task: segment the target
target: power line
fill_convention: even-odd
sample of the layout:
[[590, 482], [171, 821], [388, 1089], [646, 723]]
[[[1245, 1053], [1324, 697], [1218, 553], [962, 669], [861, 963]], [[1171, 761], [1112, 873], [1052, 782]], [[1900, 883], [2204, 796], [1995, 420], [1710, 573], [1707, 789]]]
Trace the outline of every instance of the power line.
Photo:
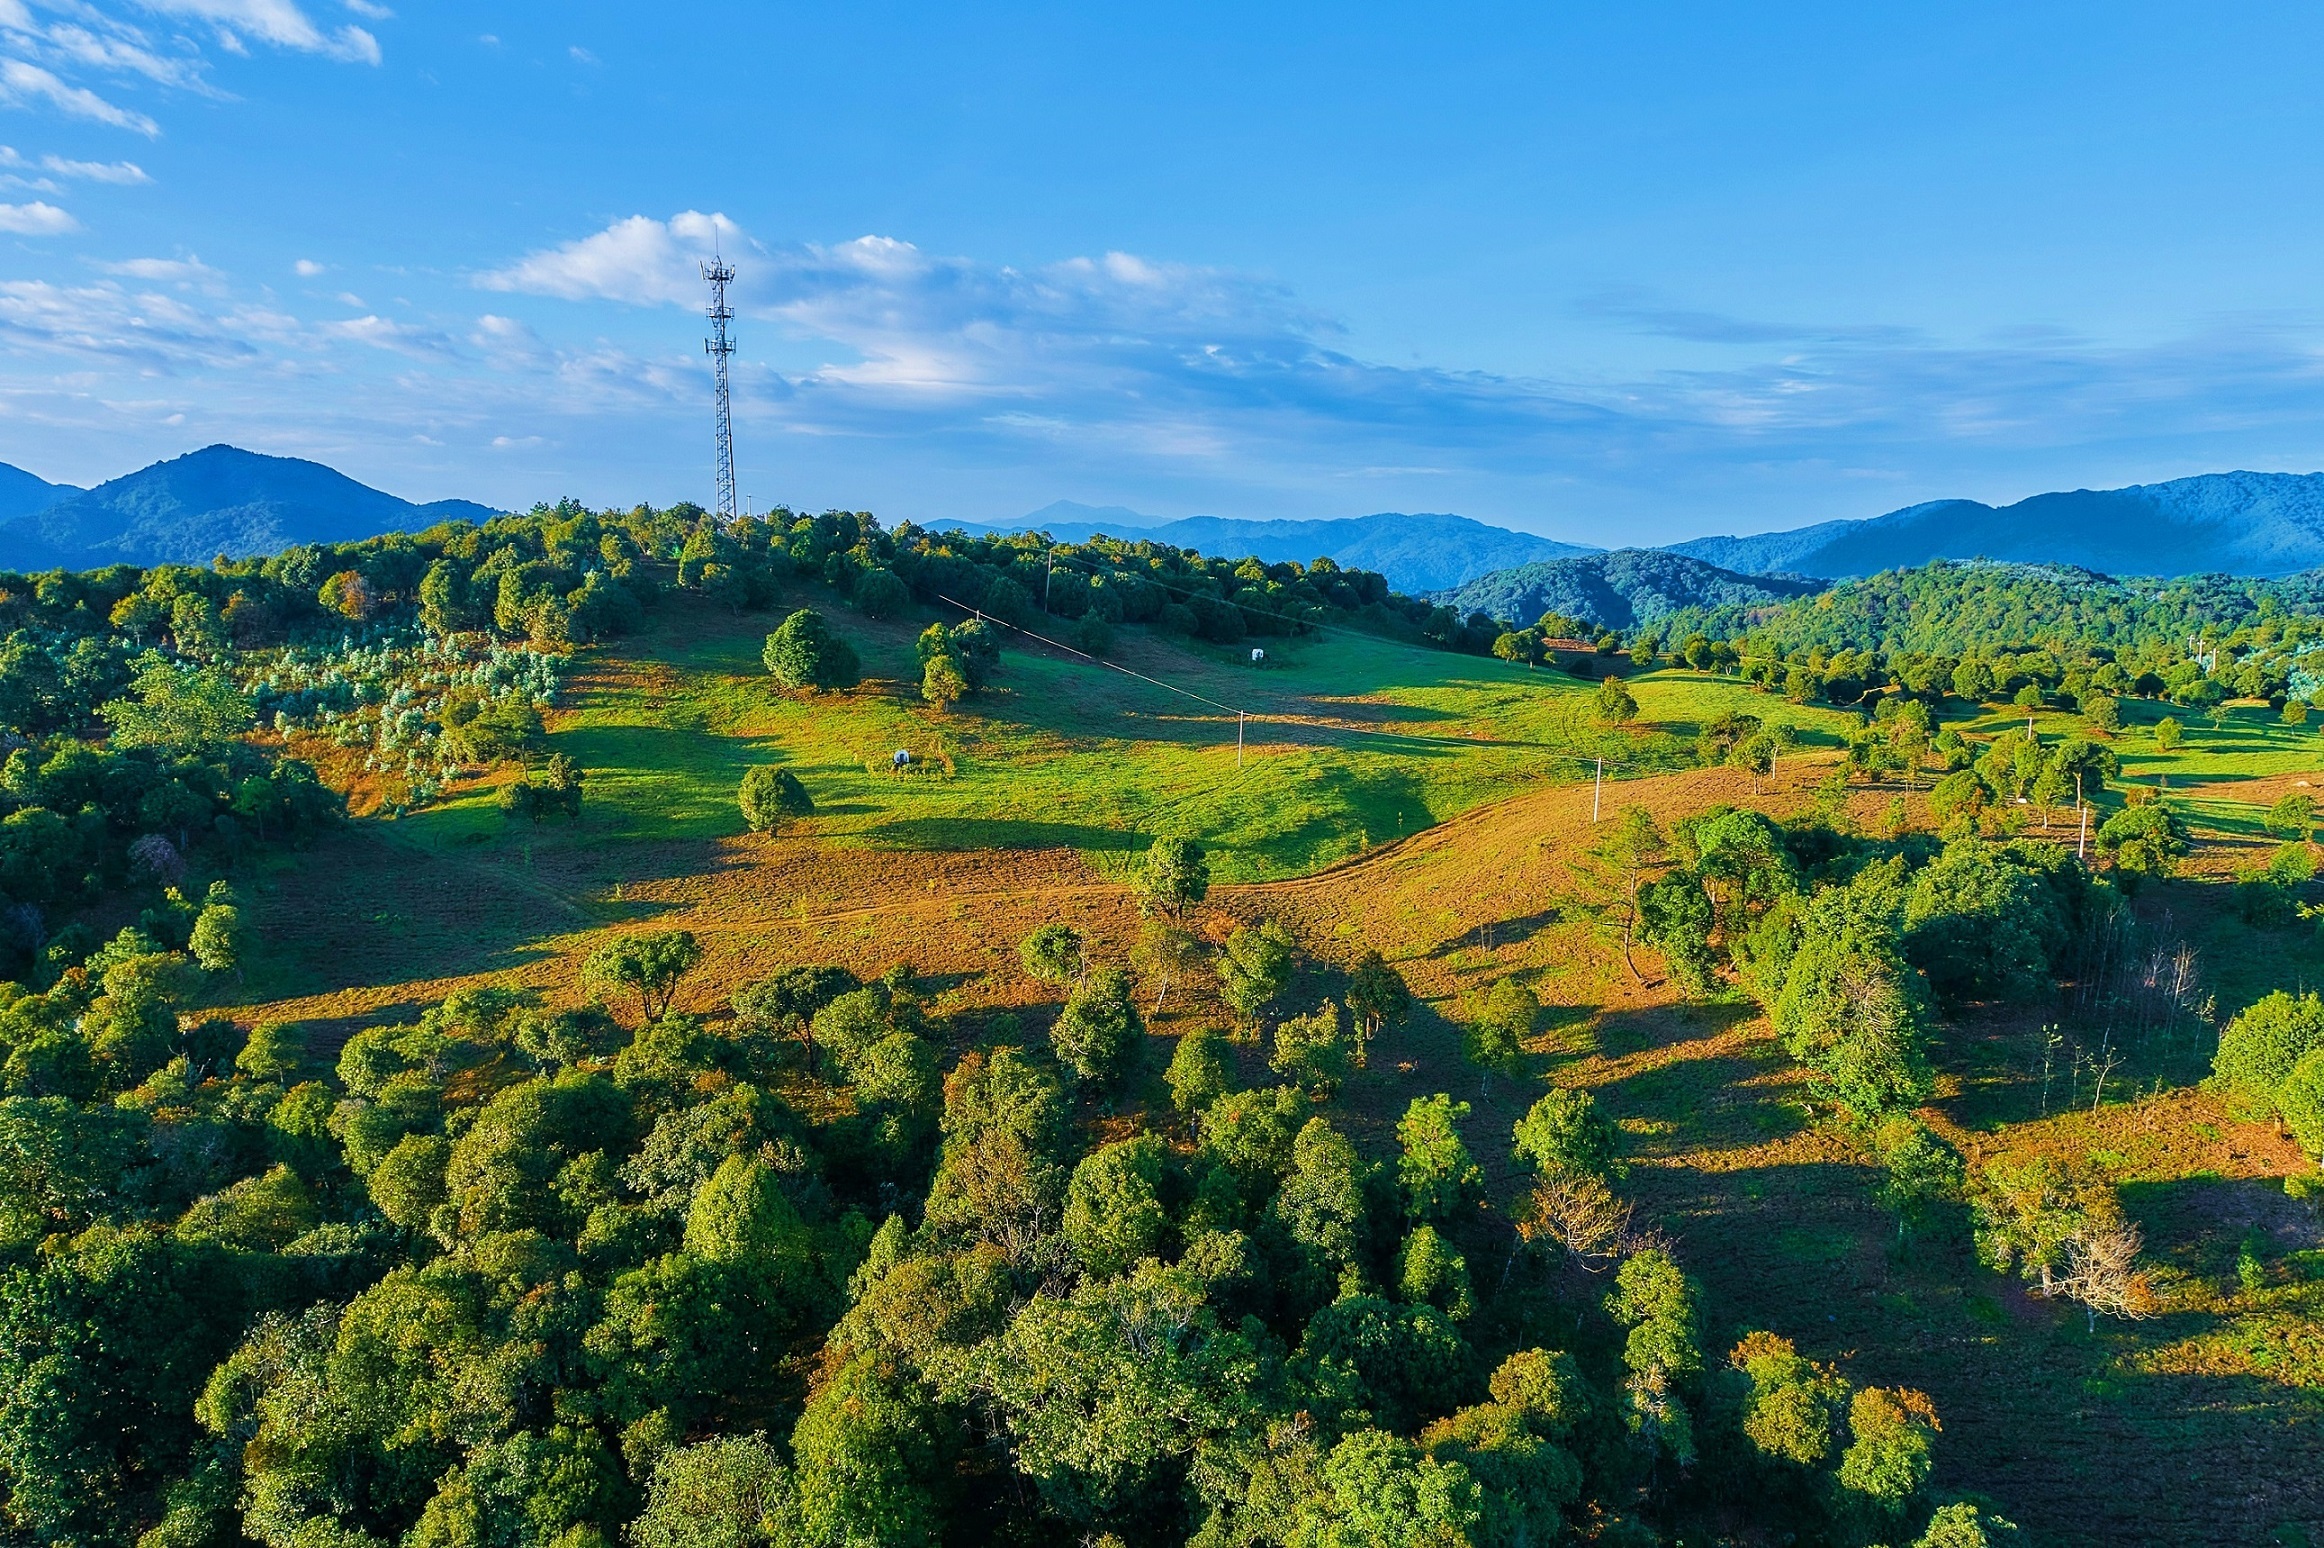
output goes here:
[[[1362, 726], [1335, 725], [1319, 717], [1281, 712], [1252, 711], [1222, 702], [1102, 658], [991, 615], [940, 592], [937, 598], [983, 621], [994, 623], [1082, 660], [1122, 674], [1243, 719], [1272, 720], [1334, 735], [1365, 736], [1478, 751], [1478, 745], [1473, 739], [1435, 736], [1417, 732], [1384, 731]], [[1570, 752], [1548, 743], [1527, 740], [1497, 739], [1490, 745], [1530, 748], [1554, 758], [1621, 769], [1645, 767], [1633, 761], [1604, 759], [1601, 755]]]

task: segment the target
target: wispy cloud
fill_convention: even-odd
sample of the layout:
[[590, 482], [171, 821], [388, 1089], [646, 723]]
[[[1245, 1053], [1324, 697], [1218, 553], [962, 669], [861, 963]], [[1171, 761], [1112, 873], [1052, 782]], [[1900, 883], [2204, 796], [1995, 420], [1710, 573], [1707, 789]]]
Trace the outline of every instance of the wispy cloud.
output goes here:
[[70, 85], [48, 69], [17, 59], [0, 59], [0, 104], [26, 109], [46, 105], [68, 116], [127, 129], [151, 138], [159, 135], [159, 125], [148, 115], [116, 105], [84, 87]]
[[168, 259], [151, 257], [114, 261], [94, 261], [91, 266], [100, 272], [121, 277], [157, 282], [215, 286], [225, 278], [219, 271], [201, 262], [196, 256]]
[[139, 0], [146, 9], [167, 16], [210, 23], [224, 43], [253, 38], [275, 46], [377, 65], [383, 56], [374, 35], [351, 23], [329, 31], [319, 26], [292, 0]]

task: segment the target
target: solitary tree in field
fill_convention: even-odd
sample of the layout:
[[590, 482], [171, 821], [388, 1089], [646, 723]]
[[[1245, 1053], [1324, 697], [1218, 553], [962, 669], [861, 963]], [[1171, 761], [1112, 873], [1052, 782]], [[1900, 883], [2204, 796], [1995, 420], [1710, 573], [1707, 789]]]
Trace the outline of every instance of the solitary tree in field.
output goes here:
[[1602, 681], [1595, 695], [1595, 707], [1598, 718], [1609, 725], [1626, 724], [1636, 719], [1639, 711], [1637, 701], [1624, 682], [1617, 676], [1609, 674]]
[[1192, 840], [1175, 836], [1158, 838], [1143, 856], [1130, 882], [1142, 910], [1178, 919], [1208, 894], [1209, 874], [1207, 860], [1201, 847]]
[[2180, 721], [2174, 717], [2166, 716], [2156, 723], [2153, 732], [2155, 744], [2159, 751], [2172, 752], [2180, 748], [2184, 741], [2184, 729]]
[[792, 689], [832, 690], [853, 687], [860, 679], [860, 665], [853, 647], [831, 631], [821, 614], [807, 608], [791, 613], [766, 640], [762, 655], [763, 664], [780, 685]]
[[625, 938], [599, 949], [583, 962], [583, 983], [607, 989], [626, 989], [637, 994], [643, 1019], [649, 1023], [660, 1019], [668, 1011], [680, 980], [701, 960], [702, 949], [690, 931], [651, 932]]
[[1088, 970], [1083, 938], [1078, 931], [1063, 923], [1052, 922], [1039, 927], [1026, 937], [1020, 947], [1020, 957], [1029, 975], [1044, 984], [1062, 985], [1076, 981]]
[[741, 783], [737, 799], [751, 831], [770, 834], [778, 833], [785, 820], [813, 815], [815, 810], [811, 797], [794, 774], [778, 766], [758, 766], [747, 771]]

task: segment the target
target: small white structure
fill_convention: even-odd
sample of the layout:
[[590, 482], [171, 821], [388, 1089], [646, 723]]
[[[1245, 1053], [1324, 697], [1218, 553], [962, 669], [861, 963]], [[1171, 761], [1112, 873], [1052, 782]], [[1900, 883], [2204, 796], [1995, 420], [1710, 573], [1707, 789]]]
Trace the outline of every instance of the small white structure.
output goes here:
[[1251, 650], [1250, 659], [1253, 664], [1259, 664], [1264, 662], [1266, 658], [1266, 653], [1264, 649], [1255, 647]]

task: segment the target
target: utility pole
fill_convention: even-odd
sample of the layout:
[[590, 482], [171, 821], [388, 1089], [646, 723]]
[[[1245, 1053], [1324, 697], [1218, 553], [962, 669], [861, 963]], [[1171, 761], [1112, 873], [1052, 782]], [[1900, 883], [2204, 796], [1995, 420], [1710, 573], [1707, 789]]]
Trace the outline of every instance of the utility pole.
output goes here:
[[734, 349], [727, 329], [733, 315], [726, 299], [726, 287], [735, 277], [735, 269], [723, 263], [722, 257], [715, 257], [710, 264], [701, 266], [702, 276], [711, 286], [711, 304], [706, 314], [713, 331], [705, 346], [714, 363], [716, 411], [716, 516], [721, 523], [733, 524], [737, 514], [732, 438], [728, 360]]
[[2088, 807], [2082, 806], [2080, 813], [2081, 820], [2077, 846], [2077, 857], [2079, 863], [2085, 860], [2088, 829]]
[[1596, 772], [1594, 781], [1592, 821], [1594, 826], [1599, 821], [1602, 795], [1603, 771], [1603, 760], [1601, 756], [1596, 759]]
[[1246, 714], [1238, 710], [1237, 767], [1239, 771], [1243, 766]]

